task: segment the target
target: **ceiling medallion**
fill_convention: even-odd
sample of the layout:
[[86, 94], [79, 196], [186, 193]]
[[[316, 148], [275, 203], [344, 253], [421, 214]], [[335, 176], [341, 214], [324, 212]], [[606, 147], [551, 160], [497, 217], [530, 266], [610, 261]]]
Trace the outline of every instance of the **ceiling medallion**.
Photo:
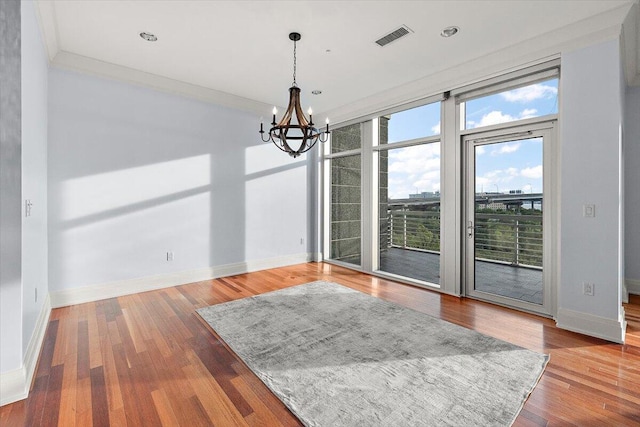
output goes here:
[[[288, 89], [290, 94], [288, 107], [280, 121], [276, 124], [276, 118], [277, 110], [274, 106], [273, 113], [272, 127], [268, 132], [268, 136], [265, 140], [264, 135], [263, 123], [261, 123], [260, 128], [261, 139], [265, 142], [272, 142], [281, 150], [287, 153], [294, 158], [311, 149], [317, 141], [326, 142], [330, 133], [329, 128], [329, 120], [326, 121], [326, 129], [322, 131], [315, 127], [313, 121], [311, 108], [308, 109], [309, 119], [307, 120], [302, 110], [300, 103], [300, 95], [301, 89], [297, 86], [296, 79], [296, 42], [301, 39], [301, 35], [296, 32], [289, 33], [289, 39], [294, 42], [293, 59], [293, 81], [292, 86]], [[294, 117], [297, 122], [292, 124], [292, 120]]]

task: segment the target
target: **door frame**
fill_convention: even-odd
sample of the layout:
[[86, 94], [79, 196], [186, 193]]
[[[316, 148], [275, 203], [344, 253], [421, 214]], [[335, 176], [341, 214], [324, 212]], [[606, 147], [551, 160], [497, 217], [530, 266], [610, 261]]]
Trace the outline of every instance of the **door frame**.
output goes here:
[[[463, 276], [462, 291], [465, 296], [546, 316], [555, 316], [557, 301], [557, 287], [559, 270], [557, 260], [559, 252], [557, 211], [559, 212], [558, 182], [557, 139], [556, 135], [557, 119], [548, 119], [542, 122], [513, 125], [491, 130], [467, 131], [461, 138], [464, 162], [463, 169], [463, 219], [461, 232], [463, 241], [462, 262]], [[543, 304], [541, 305], [480, 291], [475, 290], [474, 263], [475, 239], [468, 238], [467, 227], [470, 221], [475, 221], [475, 147], [488, 144], [535, 138], [543, 138], [543, 290]]]

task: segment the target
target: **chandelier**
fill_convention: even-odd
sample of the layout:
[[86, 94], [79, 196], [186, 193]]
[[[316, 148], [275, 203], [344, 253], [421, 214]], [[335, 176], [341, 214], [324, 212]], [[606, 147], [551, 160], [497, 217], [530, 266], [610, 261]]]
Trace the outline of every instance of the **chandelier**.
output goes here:
[[[300, 93], [301, 91], [296, 82], [296, 42], [301, 39], [301, 35], [296, 32], [289, 33], [289, 39], [294, 42], [293, 59], [293, 81], [292, 85], [289, 89], [289, 104], [281, 120], [276, 124], [276, 118], [277, 110], [274, 106], [273, 113], [273, 119], [266, 140], [264, 137], [265, 131], [261, 122], [260, 129], [261, 139], [265, 142], [271, 141], [281, 150], [287, 153], [294, 158], [311, 149], [319, 139], [323, 143], [328, 140], [329, 132], [329, 120], [326, 121], [326, 130], [322, 131], [315, 127], [313, 121], [311, 108], [308, 109], [309, 120], [307, 120], [302, 110], [300, 103]], [[292, 120], [295, 116], [297, 123], [292, 124]]]

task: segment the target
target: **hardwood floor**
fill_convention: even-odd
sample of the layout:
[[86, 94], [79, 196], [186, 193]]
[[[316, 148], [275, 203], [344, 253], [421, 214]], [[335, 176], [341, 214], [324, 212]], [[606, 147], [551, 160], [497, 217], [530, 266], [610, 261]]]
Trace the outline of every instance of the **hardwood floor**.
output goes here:
[[316, 280], [330, 280], [536, 351], [550, 353], [551, 359], [541, 380], [529, 398], [516, 422], [516, 426], [581, 425], [640, 425], [640, 297], [634, 297], [626, 308], [628, 320], [627, 343], [623, 346], [558, 329], [551, 320], [468, 299], [460, 299], [370, 276], [327, 264], [310, 263], [196, 283], [53, 310], [29, 398], [0, 408], [0, 426], [142, 426], [207, 426], [211, 425], [296, 426], [301, 424], [287, 409], [216, 336], [195, 312], [197, 308]]

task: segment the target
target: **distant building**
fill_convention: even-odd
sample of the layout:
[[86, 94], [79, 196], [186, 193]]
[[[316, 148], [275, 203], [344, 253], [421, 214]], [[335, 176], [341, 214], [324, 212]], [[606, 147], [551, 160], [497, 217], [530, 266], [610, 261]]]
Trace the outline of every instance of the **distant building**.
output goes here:
[[438, 191], [434, 192], [424, 192], [413, 194], [409, 194], [409, 198], [412, 199], [423, 199], [436, 198], [440, 197], [440, 193], [441, 192]]

